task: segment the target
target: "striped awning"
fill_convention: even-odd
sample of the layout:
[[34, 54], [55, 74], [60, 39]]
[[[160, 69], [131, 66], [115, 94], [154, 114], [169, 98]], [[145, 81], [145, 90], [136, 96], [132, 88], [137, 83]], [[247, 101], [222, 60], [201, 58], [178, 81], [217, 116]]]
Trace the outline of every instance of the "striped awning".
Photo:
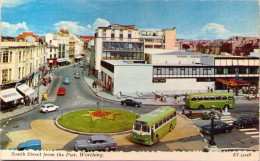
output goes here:
[[15, 100], [17, 100], [23, 98], [23, 96], [18, 93], [15, 89], [16, 88], [12, 88], [8, 89], [2, 90], [0, 92], [0, 96], [3, 101], [7, 103], [8, 102]]

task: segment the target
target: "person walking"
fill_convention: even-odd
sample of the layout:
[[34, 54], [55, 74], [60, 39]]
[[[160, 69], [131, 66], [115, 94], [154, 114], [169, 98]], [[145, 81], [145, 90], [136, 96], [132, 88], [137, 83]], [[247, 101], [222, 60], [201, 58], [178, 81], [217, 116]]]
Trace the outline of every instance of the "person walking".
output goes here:
[[157, 101], [157, 95], [155, 95], [155, 101]]
[[182, 109], [182, 113], [184, 116], [185, 112], [185, 106], [183, 104]]
[[180, 98], [181, 97], [177, 96], [177, 101], [179, 105], [180, 102]]

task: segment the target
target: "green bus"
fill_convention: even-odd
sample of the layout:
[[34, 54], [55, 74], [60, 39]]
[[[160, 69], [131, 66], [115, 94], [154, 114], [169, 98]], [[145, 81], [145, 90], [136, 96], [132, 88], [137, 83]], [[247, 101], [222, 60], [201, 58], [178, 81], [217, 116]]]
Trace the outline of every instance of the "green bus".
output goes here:
[[185, 100], [186, 104], [186, 108], [187, 107], [191, 109], [196, 109], [211, 108], [212, 104], [213, 105], [217, 108], [226, 108], [224, 107], [230, 108], [234, 108], [235, 106], [235, 100], [233, 95], [228, 93], [215, 93], [211, 92], [213, 93], [193, 93], [186, 96]]
[[173, 131], [172, 130], [176, 125], [177, 118], [176, 113], [176, 109], [168, 106], [162, 106], [153, 111], [148, 113], [138, 119], [137, 118], [133, 127], [133, 142], [136, 143], [147, 145], [151, 145], [157, 143], [161, 137], [162, 137], [169, 132]]

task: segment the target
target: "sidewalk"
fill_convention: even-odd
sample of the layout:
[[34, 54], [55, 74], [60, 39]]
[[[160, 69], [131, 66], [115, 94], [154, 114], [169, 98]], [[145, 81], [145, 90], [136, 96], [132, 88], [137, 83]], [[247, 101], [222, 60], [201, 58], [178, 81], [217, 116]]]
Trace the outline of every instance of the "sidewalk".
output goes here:
[[[33, 106], [25, 106], [17, 108], [9, 112], [4, 112], [0, 111], [0, 119], [2, 120], [11, 119], [12, 117], [20, 115], [28, 112], [40, 106], [43, 102], [41, 102], [42, 98], [42, 95], [47, 92], [47, 94], [50, 87], [51, 86], [53, 81], [52, 82], [47, 85], [48, 86], [40, 85], [39, 90], [39, 93], [40, 103]], [[38, 97], [37, 96], [37, 91], [38, 89], [36, 88], [35, 87], [35, 92], [29, 96], [32, 98]], [[54, 79], [55, 75], [51, 75], [53, 74], [50, 75], [52, 81]], [[49, 76], [48, 74], [47, 76]]]
[[[184, 105], [185, 105], [184, 98], [183, 94], [173, 93], [167, 93], [168, 97], [165, 99], [168, 101], [164, 102], [160, 101], [160, 99], [157, 99], [157, 101], [155, 101], [155, 93], [152, 92], [148, 93], [142, 93], [142, 92], [137, 94], [135, 93], [123, 93], [122, 98], [118, 98], [118, 95], [113, 95], [109, 93], [105, 92], [101, 92], [101, 88], [100, 87], [94, 88], [92, 87], [92, 83], [98, 79], [92, 76], [88, 76], [85, 71], [83, 77], [85, 81], [91, 90], [94, 92], [96, 96], [101, 97], [108, 100], [120, 102], [120, 101], [125, 99], [128, 98], [132, 98], [138, 101], [142, 102], [143, 105], [147, 105], [164, 106]], [[240, 96], [235, 96], [236, 103], [243, 104], [250, 104], [259, 102], [259, 100], [249, 100], [246, 96], [242, 95], [238, 95]], [[178, 104], [177, 101], [172, 97], [175, 95], [179, 95], [180, 97], [180, 101]], [[214, 91], [217, 92], [224, 92], [222, 91]]]

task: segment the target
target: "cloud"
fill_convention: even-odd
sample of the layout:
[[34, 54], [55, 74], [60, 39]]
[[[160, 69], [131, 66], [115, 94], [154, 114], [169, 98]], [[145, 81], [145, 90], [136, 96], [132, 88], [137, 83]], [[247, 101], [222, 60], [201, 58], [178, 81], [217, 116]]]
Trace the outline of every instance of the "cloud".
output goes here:
[[18, 6], [29, 2], [33, 0], [2, 0], [2, 7], [6, 7], [9, 8]]
[[79, 25], [79, 22], [67, 21], [60, 21], [54, 24], [56, 32], [57, 31], [58, 31], [62, 28], [67, 28], [71, 34], [84, 35], [94, 35], [95, 31], [98, 27], [106, 27], [110, 24], [107, 20], [99, 18], [98, 18], [91, 24], [87, 24], [89, 25], [83, 26]]
[[28, 26], [27, 28], [26, 22], [19, 23], [15, 24], [11, 24], [7, 22], [1, 22], [1, 27], [2, 31], [1, 32], [3, 36], [12, 36], [17, 37], [18, 35], [19, 34], [20, 34], [25, 31], [28, 31]]
[[231, 33], [223, 26], [225, 25], [222, 25], [214, 23], [208, 23], [201, 29], [200, 36], [199, 34], [198, 39], [211, 39], [209, 40], [216, 39], [227, 39], [230, 35]]

